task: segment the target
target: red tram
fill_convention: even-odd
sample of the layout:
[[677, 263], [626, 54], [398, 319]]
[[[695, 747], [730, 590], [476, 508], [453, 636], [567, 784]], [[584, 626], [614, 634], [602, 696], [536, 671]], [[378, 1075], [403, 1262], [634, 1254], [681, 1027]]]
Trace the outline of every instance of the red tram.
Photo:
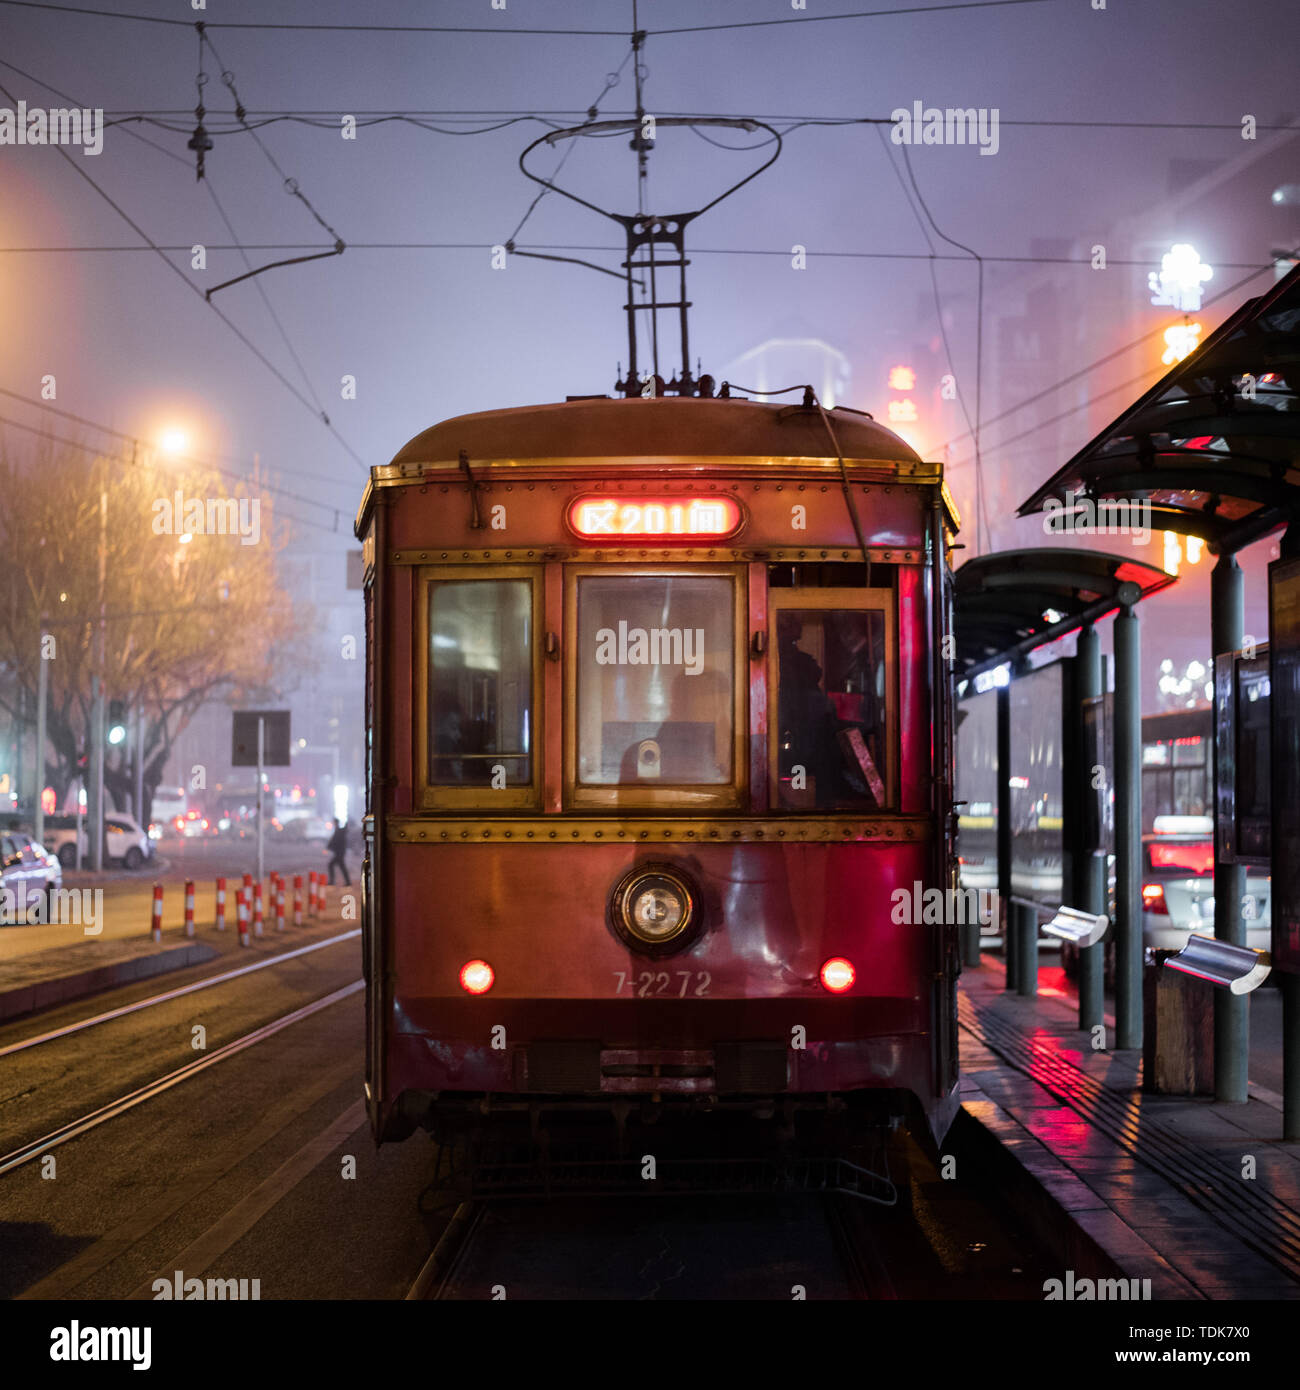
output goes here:
[[949, 551], [957, 523], [939, 470], [862, 412], [728, 398], [720, 395], [594, 398], [460, 416], [427, 429], [371, 475], [355, 526], [365, 550], [368, 760], [363, 913], [367, 1005], [366, 1099], [377, 1142], [425, 1128], [441, 1141], [513, 1122], [542, 1126], [727, 1113], [792, 1129], [833, 1116], [854, 1131], [899, 1123], [939, 1138], [956, 1112], [955, 929], [911, 920], [924, 889], [952, 889]]

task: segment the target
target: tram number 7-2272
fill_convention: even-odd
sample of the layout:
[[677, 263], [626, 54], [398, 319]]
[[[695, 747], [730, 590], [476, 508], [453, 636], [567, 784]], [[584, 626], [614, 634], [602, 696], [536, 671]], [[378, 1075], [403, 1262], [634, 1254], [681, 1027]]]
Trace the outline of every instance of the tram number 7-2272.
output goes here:
[[672, 973], [680, 982], [680, 987], [676, 991], [677, 997], [686, 998], [689, 991], [694, 997], [707, 996], [711, 982], [711, 974], [703, 971], [687, 971], [665, 972], [643, 971], [638, 974], [624, 971], [614, 971], [617, 981], [616, 993], [628, 992], [639, 997], [646, 997], [671, 993]]

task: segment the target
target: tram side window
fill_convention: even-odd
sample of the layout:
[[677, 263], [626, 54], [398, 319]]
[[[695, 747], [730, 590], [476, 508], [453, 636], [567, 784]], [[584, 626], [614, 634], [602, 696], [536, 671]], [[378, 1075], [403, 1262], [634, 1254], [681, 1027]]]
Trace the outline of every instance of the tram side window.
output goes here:
[[577, 729], [577, 782], [584, 785], [633, 787], [727, 785], [733, 780], [734, 640], [733, 584], [727, 577], [671, 575], [586, 576], [578, 580]]
[[777, 615], [777, 770], [779, 806], [791, 810], [882, 808], [888, 803], [888, 752], [886, 744], [886, 643], [884, 614], [878, 610], [782, 609]]
[[431, 581], [429, 594], [428, 701], [428, 775], [431, 786], [528, 786], [532, 780], [531, 736], [532, 618], [530, 582], [522, 579]]

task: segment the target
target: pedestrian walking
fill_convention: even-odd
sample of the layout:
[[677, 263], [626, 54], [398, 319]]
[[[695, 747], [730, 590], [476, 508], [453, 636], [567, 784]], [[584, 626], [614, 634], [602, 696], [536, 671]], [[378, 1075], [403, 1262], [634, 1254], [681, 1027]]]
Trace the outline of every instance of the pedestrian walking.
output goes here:
[[329, 885], [333, 886], [333, 875], [336, 864], [340, 871], [344, 886], [351, 886], [345, 860], [348, 844], [348, 830], [346, 821], [336, 819], [334, 823], [336, 828], [327, 845], [331, 857], [327, 868]]

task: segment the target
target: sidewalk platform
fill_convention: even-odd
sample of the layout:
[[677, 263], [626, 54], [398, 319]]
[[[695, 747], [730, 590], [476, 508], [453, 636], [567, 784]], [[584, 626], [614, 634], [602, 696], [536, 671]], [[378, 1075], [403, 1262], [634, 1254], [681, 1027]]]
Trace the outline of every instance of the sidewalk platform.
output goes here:
[[1076, 1003], [1057, 994], [1025, 998], [1005, 991], [1001, 963], [986, 954], [980, 968], [963, 972], [959, 1007], [964, 1132], [1022, 1216], [1067, 1268], [1078, 1276], [1150, 1279], [1152, 1299], [1300, 1299], [1300, 1143], [1282, 1141], [1281, 1097], [1252, 1084], [1246, 1105], [1143, 1093], [1141, 1051], [1092, 1051], [1088, 1035], [1078, 1029]]
[[204, 963], [217, 957], [221, 952], [196, 940], [174, 945], [154, 943], [149, 935], [75, 944], [0, 962], [0, 1023], [130, 983]]
[[226, 957], [232, 966], [301, 946], [328, 935], [359, 928], [357, 920], [342, 920], [337, 905], [331, 903], [321, 917], [306, 919], [301, 927], [288, 926], [281, 933], [268, 924], [262, 937], [252, 937], [250, 948], [240, 948], [238, 930], [229, 922], [225, 931], [217, 932], [213, 923], [198, 924], [196, 938], [187, 938], [181, 929], [163, 930], [161, 943], [155, 943], [149, 934], [81, 942], [0, 960], [0, 1024], [75, 1000]]

